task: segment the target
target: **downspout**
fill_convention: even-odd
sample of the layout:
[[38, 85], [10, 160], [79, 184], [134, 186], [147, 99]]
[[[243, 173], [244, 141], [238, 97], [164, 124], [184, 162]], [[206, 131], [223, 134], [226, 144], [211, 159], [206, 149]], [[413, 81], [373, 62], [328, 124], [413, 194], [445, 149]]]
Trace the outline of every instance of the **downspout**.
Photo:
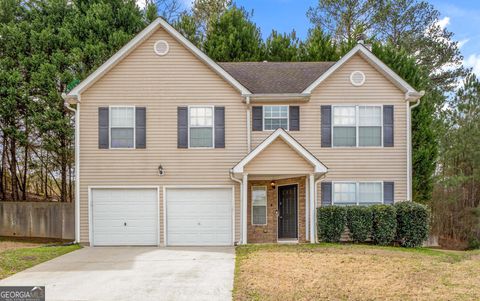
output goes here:
[[65, 100], [64, 105], [67, 109], [75, 113], [75, 140], [74, 144], [75, 150], [74, 148], [75, 156], [75, 198], [74, 202], [75, 206], [75, 239], [74, 243], [79, 243], [80, 241], [80, 180], [80, 161], [79, 157], [80, 153], [79, 148], [79, 134], [80, 118], [79, 120], [80, 114], [80, 104], [81, 103], [77, 102], [77, 108], [72, 108], [66, 99], [66, 95], [62, 93], [62, 98]]
[[[243, 190], [242, 183], [243, 183], [241, 180], [237, 179], [233, 176], [233, 173], [231, 169], [229, 172], [231, 180], [235, 181], [235, 182], [239, 183], [240, 187], [240, 218], [241, 222], [243, 220], [242, 217], [243, 214], [241, 208], [242, 208], [243, 196]], [[242, 237], [243, 228], [241, 224], [240, 231], [240, 237]], [[239, 244], [239, 241], [236, 241], [235, 244]]]
[[246, 118], [247, 139], [247, 152], [248, 154], [251, 150], [251, 129], [250, 131], [251, 123], [251, 113], [250, 96], [246, 96], [246, 103], [247, 107]]
[[[312, 207], [313, 213], [312, 215], [313, 221], [310, 221], [316, 225], [317, 219], [317, 210], [316, 210], [318, 206], [317, 207], [318, 201], [317, 203], [318, 197], [318, 193], [317, 189], [318, 183], [326, 177], [326, 173], [323, 173], [319, 178], [315, 180], [314, 185], [314, 192], [313, 209]], [[314, 238], [315, 243], [318, 243], [317, 227], [314, 227], [313, 232]]]
[[407, 102], [408, 109], [407, 112], [407, 124], [408, 128], [407, 135], [407, 142], [408, 140], [407, 147], [408, 145], [407, 154], [407, 174], [408, 178], [407, 185], [407, 199], [411, 201], [412, 201], [413, 196], [412, 195], [413, 177], [412, 173], [413, 169], [412, 148], [412, 136], [411, 117], [411, 113], [412, 109], [413, 109], [420, 105], [420, 98], [418, 98], [415, 104], [411, 106], [410, 107], [410, 102]]

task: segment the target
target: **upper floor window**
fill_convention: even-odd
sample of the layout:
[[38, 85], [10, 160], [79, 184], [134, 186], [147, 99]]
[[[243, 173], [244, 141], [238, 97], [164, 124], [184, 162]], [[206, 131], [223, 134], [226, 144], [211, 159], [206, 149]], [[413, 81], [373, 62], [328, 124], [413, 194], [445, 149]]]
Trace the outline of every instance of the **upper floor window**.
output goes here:
[[117, 107], [110, 107], [110, 148], [134, 148], [135, 144], [135, 107], [125, 106], [121, 106]]
[[189, 147], [203, 147], [208, 148], [213, 147], [214, 143], [214, 126], [213, 128], [214, 121], [213, 106], [193, 106], [189, 108]]
[[354, 147], [359, 146], [363, 147], [382, 146], [382, 106], [377, 106], [364, 105], [362, 106], [334, 106], [332, 115], [333, 119], [332, 135], [333, 141], [333, 146], [342, 147]]
[[340, 205], [364, 205], [379, 204], [383, 203], [383, 182], [333, 182], [333, 204]]
[[263, 106], [263, 120], [264, 130], [275, 130], [278, 128], [282, 128], [288, 130], [289, 126], [289, 106], [281, 106], [275, 105], [277, 106]]

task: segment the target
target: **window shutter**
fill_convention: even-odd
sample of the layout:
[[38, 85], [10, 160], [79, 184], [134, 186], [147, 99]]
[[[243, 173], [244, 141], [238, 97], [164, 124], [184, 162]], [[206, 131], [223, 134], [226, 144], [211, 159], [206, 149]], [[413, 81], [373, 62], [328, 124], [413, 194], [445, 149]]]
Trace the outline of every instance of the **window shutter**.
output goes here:
[[215, 107], [214, 109], [215, 127], [215, 148], [225, 148], [225, 107]]
[[188, 107], [178, 107], [177, 110], [177, 147], [180, 148], [188, 148]]
[[394, 106], [392, 105], [384, 105], [383, 108], [383, 141], [384, 147], [393, 147], [394, 145]]
[[143, 149], [146, 148], [146, 108], [144, 107], [136, 107], [135, 110], [135, 138], [136, 142], [135, 143], [135, 147], [139, 149]]
[[385, 182], [383, 183], [384, 187], [383, 189], [384, 197], [384, 204], [393, 204], [394, 202], [394, 182]]
[[322, 105], [321, 108], [321, 147], [331, 147], [332, 145], [331, 129], [332, 127], [332, 114], [331, 109], [332, 111], [331, 105]]
[[261, 106], [253, 106], [252, 109], [252, 130], [255, 131], [262, 131], [263, 129], [263, 107]]
[[300, 113], [299, 106], [289, 106], [289, 130], [292, 131], [299, 131], [300, 129]]
[[330, 182], [321, 182], [321, 205], [324, 206], [328, 206], [332, 205], [332, 183]]
[[98, 141], [98, 145], [99, 149], [108, 149], [109, 147], [109, 108], [107, 107], [99, 107], [98, 110], [98, 128], [99, 132]]

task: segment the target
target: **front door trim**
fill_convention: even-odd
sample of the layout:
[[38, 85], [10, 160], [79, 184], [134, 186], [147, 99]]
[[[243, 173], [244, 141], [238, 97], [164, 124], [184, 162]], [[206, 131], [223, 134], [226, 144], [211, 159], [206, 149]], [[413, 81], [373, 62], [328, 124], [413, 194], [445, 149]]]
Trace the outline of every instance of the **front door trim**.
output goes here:
[[[277, 203], [277, 213], [278, 211], [277, 218], [277, 242], [278, 242], [284, 239], [289, 240], [294, 240], [298, 241], [299, 237], [299, 211], [300, 213], [299, 206], [299, 184], [297, 183], [291, 183], [287, 184], [276, 185]], [[285, 186], [296, 186], [296, 237], [288, 238], [283, 238], [279, 237], [279, 228], [280, 222], [279, 215], [280, 217], [279, 206], [279, 198], [280, 200], [279, 188]]]

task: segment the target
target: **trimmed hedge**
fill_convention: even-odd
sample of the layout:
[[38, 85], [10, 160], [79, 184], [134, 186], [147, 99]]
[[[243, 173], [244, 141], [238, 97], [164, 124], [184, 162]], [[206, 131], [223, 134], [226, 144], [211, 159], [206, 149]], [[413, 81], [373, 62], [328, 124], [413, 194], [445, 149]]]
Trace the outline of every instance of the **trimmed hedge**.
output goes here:
[[371, 207], [359, 206], [351, 206], [347, 208], [347, 227], [349, 228], [350, 234], [351, 239], [355, 242], [365, 242], [369, 237], [372, 231], [373, 218], [372, 211]]
[[341, 236], [345, 229], [346, 223], [346, 207], [338, 206], [328, 206], [324, 207], [317, 208], [318, 220], [318, 236], [319, 240], [329, 242], [336, 242], [340, 241]]
[[423, 242], [428, 238], [429, 224], [429, 213], [427, 207], [421, 204], [407, 201], [395, 203], [394, 207], [396, 208], [397, 215], [397, 239], [401, 246], [406, 247], [417, 247], [422, 246]]
[[397, 225], [396, 210], [395, 206], [387, 205], [373, 205], [371, 207], [373, 214], [373, 225], [372, 238], [375, 244], [383, 245], [387, 245], [391, 244], [394, 240], [396, 236]]

